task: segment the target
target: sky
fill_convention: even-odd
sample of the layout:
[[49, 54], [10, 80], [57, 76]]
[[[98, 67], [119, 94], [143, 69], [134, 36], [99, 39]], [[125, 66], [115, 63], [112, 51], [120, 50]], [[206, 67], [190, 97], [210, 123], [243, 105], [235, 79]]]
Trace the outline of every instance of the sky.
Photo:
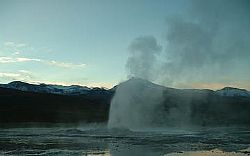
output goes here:
[[226, 86], [231, 86], [250, 89], [250, 73], [248, 68], [250, 64], [249, 37], [249, 3], [243, 0], [215, 1], [202, 4], [198, 1], [188, 0], [111, 0], [0, 0], [0, 83], [7, 83], [11, 81], [18, 80], [27, 82], [69, 85], [73, 84], [93, 86], [111, 87], [132, 76], [141, 77], [166, 86], [181, 88], [206, 88], [217, 89]]

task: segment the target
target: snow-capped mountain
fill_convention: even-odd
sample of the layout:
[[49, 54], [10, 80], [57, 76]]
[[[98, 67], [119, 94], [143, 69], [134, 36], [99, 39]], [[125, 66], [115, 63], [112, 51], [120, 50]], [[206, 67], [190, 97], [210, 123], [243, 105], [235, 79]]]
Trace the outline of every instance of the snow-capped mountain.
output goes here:
[[244, 89], [241, 89], [229, 87], [226, 87], [222, 89], [216, 91], [216, 94], [222, 96], [227, 96], [232, 97], [237, 96], [246, 97], [250, 97], [250, 92]]
[[[0, 97], [1, 101], [0, 108], [0, 122], [8, 123], [25, 122], [78, 122], [107, 122], [109, 118], [111, 100], [115, 96], [114, 92], [119, 95], [118, 99], [122, 99], [122, 111], [127, 102], [133, 102], [129, 106], [125, 115], [128, 113], [133, 114], [131, 110], [139, 109], [138, 111], [149, 115], [157, 113], [149, 123], [153, 123], [157, 125], [175, 126], [182, 125], [186, 123], [191, 123], [192, 125], [209, 126], [250, 125], [250, 97], [248, 91], [241, 89], [227, 87], [217, 91], [205, 89], [182, 89], [168, 88], [143, 79], [133, 78], [121, 83], [115, 87], [109, 90], [102, 88], [90, 88], [82, 86], [66, 86], [42, 84], [30, 84], [18, 81], [15, 81], [8, 84], [0, 84]], [[117, 96], [115, 101], [117, 102]]]
[[139, 78], [131, 78], [131, 79], [126, 82], [126, 83], [130, 82], [132, 85], [136, 85], [140, 84], [149, 87], [153, 88], [151, 87], [161, 88], [163, 90], [167, 90], [171, 92], [172, 93], [180, 91], [183, 92], [187, 92], [195, 94], [210, 93], [215, 94], [220, 96], [233, 97], [250, 97], [250, 92], [245, 89], [242, 89], [230, 87], [226, 87], [219, 90], [214, 91], [209, 89], [179, 89], [171, 88], [159, 85], [153, 84], [152, 82]]
[[[105, 94], [109, 94], [113, 93], [120, 84], [110, 89], [98, 88], [99, 87], [91, 88], [84, 86], [75, 85], [67, 86], [57, 85], [43, 84], [31, 84], [19, 81], [14, 81], [7, 84], [0, 84], [0, 87], [14, 89], [24, 91], [42, 93], [48, 93], [64, 95], [71, 95], [92, 94], [97, 94], [101, 95]], [[141, 79], [137, 78], [131, 78], [128, 82], [132, 83], [145, 85], [149, 87], [157, 87], [162, 89], [163, 90], [170, 90], [171, 92], [175, 92], [179, 90], [182, 91], [186, 91], [195, 93], [212, 92], [220, 96], [235, 97], [239, 96], [242, 97], [250, 97], [250, 92], [244, 89], [234, 88], [230, 87], [226, 87], [222, 89], [214, 91], [205, 89], [176, 89], [158, 85], [152, 85], [152, 83], [146, 80]]]
[[56, 85], [42, 84], [31, 84], [19, 81], [14, 81], [7, 84], [0, 84], [0, 87], [14, 89], [24, 91], [34, 92], [41, 93], [48, 93], [66, 95], [76, 95], [94, 93], [92, 92], [99, 93], [105, 92], [108, 91], [102, 88], [91, 88], [84, 86], [73, 85], [69, 86]]

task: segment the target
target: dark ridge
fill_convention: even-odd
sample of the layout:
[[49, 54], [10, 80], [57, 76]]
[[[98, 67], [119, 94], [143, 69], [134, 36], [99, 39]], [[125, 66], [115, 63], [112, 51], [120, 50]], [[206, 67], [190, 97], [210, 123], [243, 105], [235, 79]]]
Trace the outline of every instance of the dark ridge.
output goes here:
[[[31, 122], [54, 123], [104, 122], [107, 122], [109, 113], [110, 102], [115, 92], [115, 90], [120, 86], [118, 85], [113, 88], [108, 90], [101, 88], [94, 88], [83, 94], [54, 94], [46, 92], [40, 92], [24, 91], [0, 86], [0, 125], [4, 123], [22, 123]], [[190, 122], [196, 125], [207, 126], [211, 125], [216, 126], [239, 125], [250, 125], [250, 97], [244, 96], [224, 96], [217, 93], [217, 91], [192, 89], [177, 89], [164, 87], [142, 79], [134, 78], [120, 84], [121, 85], [125, 83], [139, 83], [146, 87], [163, 89], [163, 102], [162, 106], [159, 106], [164, 112], [163, 116], [167, 116], [172, 107], [184, 112], [186, 107], [190, 107]], [[9, 83], [14, 86], [23, 85], [27, 86], [31, 85], [33, 88], [33, 85], [18, 81]]]
[[37, 122], [60, 123], [65, 123], [92, 122], [106, 122], [108, 118], [109, 105], [112, 94], [103, 96], [102, 94], [90, 95], [71, 96], [59, 95], [44, 93], [26, 92], [12, 89], [2, 88], [0, 86], [0, 97], [1, 101], [0, 106], [0, 123], [26, 122]]
[[239, 88], [231, 87], [225, 87], [219, 90], [236, 90], [245, 91], [248, 92], [246, 91], [248, 90]]

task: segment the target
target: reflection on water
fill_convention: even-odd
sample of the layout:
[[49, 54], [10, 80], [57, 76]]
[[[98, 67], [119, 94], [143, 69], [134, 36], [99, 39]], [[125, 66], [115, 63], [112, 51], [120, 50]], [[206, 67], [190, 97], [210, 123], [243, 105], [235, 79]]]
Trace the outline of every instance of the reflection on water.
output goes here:
[[223, 128], [183, 130], [174, 129], [155, 131], [134, 132], [127, 130], [108, 130], [104, 127], [92, 128], [80, 127], [82, 128], [20, 128], [0, 129], [0, 155], [49, 155], [53, 156], [58, 155], [68, 155], [101, 156], [154, 156], [161, 155], [170, 156], [205, 155], [227, 155], [244, 156], [250, 154], [250, 132], [249, 128]]
[[165, 156], [248, 156], [248, 154], [246, 154], [250, 152], [250, 151], [240, 152], [242, 151], [234, 152], [227, 152], [217, 149], [213, 149], [215, 150], [201, 151], [189, 151], [183, 152], [173, 153], [163, 155]]

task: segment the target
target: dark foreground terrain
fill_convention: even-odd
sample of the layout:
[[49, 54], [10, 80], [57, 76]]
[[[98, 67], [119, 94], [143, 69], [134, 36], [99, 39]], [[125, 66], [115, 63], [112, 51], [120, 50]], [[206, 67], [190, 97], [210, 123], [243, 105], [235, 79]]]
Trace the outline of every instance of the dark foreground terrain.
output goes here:
[[187, 156], [193, 155], [204, 156], [210, 155], [221, 156], [245, 156], [250, 155], [250, 133], [249, 128], [237, 128], [233, 127], [229, 128], [199, 128], [173, 129], [138, 131], [120, 130], [112, 129], [108, 130], [103, 125], [85, 125], [77, 128], [64, 128], [60, 127], [42, 128], [20, 128], [0, 129], [0, 155], [12, 156], [31, 155], [67, 156], [69, 155], [78, 156], [82, 155], [87, 156], [157, 156], [163, 155], [168, 156], [180, 155]]

